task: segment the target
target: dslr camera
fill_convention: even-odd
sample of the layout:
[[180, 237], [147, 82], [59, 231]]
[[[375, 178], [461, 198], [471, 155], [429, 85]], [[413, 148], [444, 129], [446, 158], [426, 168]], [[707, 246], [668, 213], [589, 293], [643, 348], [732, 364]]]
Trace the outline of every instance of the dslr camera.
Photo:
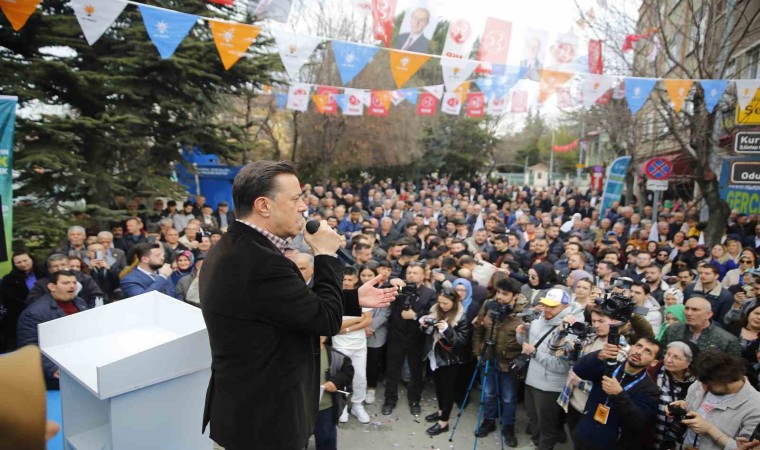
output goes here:
[[688, 411], [676, 405], [669, 405], [668, 409], [673, 421], [664, 433], [664, 442], [679, 442], [683, 440], [688, 427], [680, 422], [687, 418]]
[[399, 292], [396, 297], [396, 301], [400, 303], [404, 311], [408, 310], [412, 308], [419, 298], [418, 289], [417, 285], [414, 283], [407, 283]]
[[504, 304], [497, 302], [499, 301], [493, 301], [489, 302], [487, 307], [489, 315], [494, 321], [503, 321], [512, 311], [512, 306], [508, 304]]
[[423, 319], [423, 323], [426, 327], [425, 329], [424, 327], [425, 334], [430, 335], [432, 335], [435, 331], [436, 330], [435, 326], [437, 322], [436, 318], [431, 317], [427, 317]]

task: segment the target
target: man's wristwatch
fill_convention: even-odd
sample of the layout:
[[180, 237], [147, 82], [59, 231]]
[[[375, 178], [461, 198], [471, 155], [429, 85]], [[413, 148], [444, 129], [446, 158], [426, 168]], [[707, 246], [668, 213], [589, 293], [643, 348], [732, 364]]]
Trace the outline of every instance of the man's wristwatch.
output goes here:
[[351, 327], [347, 327], [345, 330], [345, 334], [347, 334], [351, 331], [350, 328]]

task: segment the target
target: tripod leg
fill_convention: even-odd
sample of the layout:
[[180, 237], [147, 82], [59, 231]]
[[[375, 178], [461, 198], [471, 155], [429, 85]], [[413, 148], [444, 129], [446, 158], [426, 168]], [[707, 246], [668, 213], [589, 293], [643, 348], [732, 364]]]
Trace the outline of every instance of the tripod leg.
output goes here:
[[[478, 358], [478, 363], [474, 372], [472, 376], [467, 390], [463, 401], [462, 405], [466, 405], [471, 391], [474, 385], [475, 380], [477, 376], [479, 368], [481, 367], [481, 363], [483, 360], [483, 356]], [[449, 438], [449, 442], [452, 442], [453, 438], [462, 415], [464, 411], [464, 408], [460, 407], [457, 414], [457, 418], [453, 427]]]
[[[491, 371], [490, 361], [486, 360], [483, 371], [481, 381], [482, 385], [480, 399], [480, 403], [476, 420], [476, 427], [479, 427], [482, 422], [482, 418], [484, 414], [485, 396], [486, 393], [487, 379]], [[477, 450], [479, 439], [476, 435], [473, 450]]]
[[501, 450], [504, 450], [504, 431], [503, 416], [504, 412], [502, 407], [501, 386], [501, 382], [498, 371], [494, 369], [493, 373], [493, 377], [495, 385], [496, 396], [497, 402], [497, 419], [499, 424], [499, 428], [498, 426], [500, 436]]

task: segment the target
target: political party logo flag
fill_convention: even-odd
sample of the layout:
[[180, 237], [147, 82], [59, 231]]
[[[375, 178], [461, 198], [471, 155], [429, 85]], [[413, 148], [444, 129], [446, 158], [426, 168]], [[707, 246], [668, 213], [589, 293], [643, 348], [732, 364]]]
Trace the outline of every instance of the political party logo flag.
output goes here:
[[118, 0], [72, 0], [69, 4], [73, 11], [78, 22], [89, 45], [93, 45], [113, 23], [123, 11], [128, 3]]
[[410, 88], [406, 89], [401, 89], [393, 91], [392, 98], [392, 103], [395, 107], [405, 100], [412, 104], [416, 105], [417, 102], [418, 92], [417, 88]]
[[674, 109], [676, 113], [680, 112], [693, 84], [693, 80], [681, 79], [665, 79], [664, 82], [666, 90], [670, 97]]
[[292, 0], [260, 0], [258, 1], [251, 1], [248, 5], [248, 10], [250, 14], [260, 19], [269, 19], [283, 23], [287, 22], [292, 6]]
[[436, 98], [440, 100], [443, 95], [444, 91], [444, 89], [443, 85], [433, 85], [431, 86], [427, 86], [423, 87], [424, 90], [436, 96]]
[[338, 88], [329, 86], [317, 86], [317, 94], [326, 96], [326, 101], [321, 106], [321, 114], [336, 114], [338, 109], [335, 97], [338, 93]]
[[587, 68], [587, 64], [578, 64], [584, 58], [579, 58], [579, 38], [574, 34], [556, 34], [548, 49], [548, 56], [545, 68], [560, 71], [585, 71]]
[[311, 99], [316, 111], [321, 114], [326, 114], [325, 109], [332, 96], [329, 94], [312, 94]]
[[435, 115], [438, 105], [439, 100], [435, 95], [429, 92], [421, 92], [418, 98], [417, 107], [417, 115], [425, 116], [426, 115], [432, 116]]
[[291, 110], [303, 112], [307, 110], [309, 102], [309, 94], [311, 90], [311, 85], [303, 83], [295, 83], [289, 87], [288, 96], [286, 107]]
[[567, 86], [562, 86], [557, 89], [557, 106], [560, 108], [570, 108], [574, 106], [574, 102], [570, 88]]
[[708, 111], [712, 113], [722, 97], [728, 85], [728, 80], [699, 80], [704, 92], [705, 106]]
[[396, 84], [397, 88], [401, 87], [427, 62], [430, 57], [429, 55], [415, 54], [397, 50], [389, 50], [390, 56], [390, 64], [392, 76]]
[[366, 91], [358, 89], [345, 89], [344, 91], [346, 96], [343, 109], [343, 114], [349, 116], [359, 116], [363, 115], [365, 102], [364, 101]]
[[388, 115], [389, 110], [391, 102], [392, 91], [372, 91], [370, 96], [371, 100], [368, 110], [368, 115], [383, 117]]
[[396, 0], [372, 0], [373, 33], [375, 38], [376, 39], [382, 42], [385, 47], [390, 46], [390, 41], [393, 31], [393, 24], [396, 6]]
[[480, 62], [467, 59], [445, 58], [441, 58], [441, 65], [444, 84], [447, 91], [454, 91], [464, 82], [469, 79]]
[[543, 69], [541, 72], [539, 91], [539, 103], [543, 104], [551, 95], [555, 94], [558, 88], [570, 80], [574, 75], [574, 73]]
[[446, 58], [468, 59], [474, 41], [475, 35], [473, 31], [473, 26], [471, 21], [463, 18], [459, 18], [450, 23], [446, 37], [442, 54]]
[[280, 109], [285, 109], [287, 104], [288, 96], [288, 94], [284, 93], [279, 93], [275, 94], [275, 103], [277, 108]]
[[480, 92], [484, 94], [485, 98], [488, 99], [493, 95], [494, 89], [494, 80], [492, 76], [488, 76], [490, 77], [485, 77], [479, 78], [475, 80], [475, 84], [477, 85]]
[[373, 58], [379, 49], [378, 47], [362, 45], [336, 40], [332, 40], [332, 46], [333, 52], [337, 67], [343, 84], [347, 84], [355, 78], [369, 63]]
[[513, 91], [511, 99], [511, 106], [510, 111], [513, 113], [524, 113], [528, 111], [528, 91]]
[[504, 66], [505, 70], [503, 75], [493, 75], [493, 97], [504, 97], [521, 79], [525, 77], [528, 72], [528, 67], [508, 66]]
[[602, 40], [588, 40], [588, 69], [589, 73], [594, 74], [603, 74], [603, 65]]
[[242, 57], [261, 31], [259, 27], [240, 23], [224, 22], [209, 19], [208, 24], [225, 70], [228, 70]]
[[585, 76], [582, 86], [582, 94], [584, 106], [588, 108], [594, 105], [612, 86], [612, 78], [606, 75], [594, 74], [592, 73]]
[[0, 96], [0, 220], [0, 231], [4, 231], [0, 236], [0, 276], [9, 273], [12, 267], [7, 254], [12, 242], [13, 214], [13, 182], [12, 178], [13, 160], [13, 142], [16, 114], [17, 96]]
[[138, 7], [141, 13], [148, 34], [151, 40], [158, 50], [163, 60], [170, 58], [198, 20], [198, 16], [174, 11], [156, 8], [139, 3]]
[[648, 98], [658, 79], [648, 78], [637, 78], [627, 77], [625, 80], [625, 96], [632, 114], [636, 114], [641, 108]]
[[511, 36], [512, 26], [511, 22], [500, 20], [488, 16], [485, 28], [481, 38], [478, 53], [478, 60], [488, 62], [494, 64], [506, 64], [509, 48]]
[[29, 18], [36, 10], [41, 1], [42, 0], [0, 0], [0, 7], [13, 27], [14, 31], [19, 31], [26, 23]]
[[753, 80], [734, 80], [736, 86], [737, 94], [737, 100], [739, 104], [741, 109], [745, 109], [750, 102], [751, 102], [757, 91], [760, 86], [760, 80], [755, 79]]
[[288, 73], [293, 80], [299, 79], [299, 74], [300, 70], [310, 57], [316, 48], [323, 40], [318, 37], [294, 34], [273, 29], [272, 33], [275, 39], [279, 54], [285, 68]]
[[477, 118], [483, 117], [485, 113], [486, 99], [485, 95], [481, 92], [472, 93], [472, 92], [467, 95], [467, 103], [465, 113], [466, 117]]
[[606, 216], [607, 210], [611, 207], [614, 202], [620, 201], [621, 196], [625, 185], [625, 178], [628, 166], [631, 160], [631, 156], [623, 156], [615, 159], [608, 168], [605, 183], [599, 217], [600, 222]]
[[507, 96], [506, 95], [499, 97], [494, 97], [488, 102], [487, 109], [487, 114], [491, 116], [496, 116], [504, 114], [506, 105]]
[[446, 92], [443, 97], [441, 108], [441, 111], [446, 114], [453, 115], [459, 115], [461, 111], [462, 105], [462, 101], [461, 97], [458, 93], [452, 92]]

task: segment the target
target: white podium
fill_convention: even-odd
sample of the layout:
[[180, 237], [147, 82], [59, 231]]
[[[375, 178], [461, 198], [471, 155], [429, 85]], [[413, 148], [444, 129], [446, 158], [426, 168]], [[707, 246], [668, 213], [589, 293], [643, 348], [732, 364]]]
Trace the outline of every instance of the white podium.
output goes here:
[[206, 327], [199, 309], [157, 292], [151, 292], [39, 325], [39, 341], [42, 352], [60, 367], [60, 383], [62, 408], [64, 449], [72, 450], [211, 450], [214, 445], [207, 435], [200, 434], [206, 390], [210, 376], [211, 355]]

